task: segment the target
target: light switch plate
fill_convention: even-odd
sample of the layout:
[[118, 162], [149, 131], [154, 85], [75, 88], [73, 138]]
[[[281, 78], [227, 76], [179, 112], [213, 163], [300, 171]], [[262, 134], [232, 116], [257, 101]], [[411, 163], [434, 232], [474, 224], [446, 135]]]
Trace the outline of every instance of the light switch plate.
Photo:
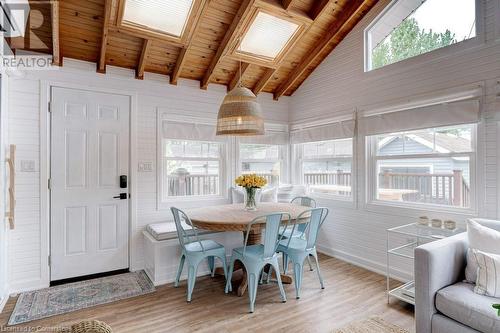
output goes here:
[[35, 172], [35, 161], [33, 160], [21, 160], [21, 172]]
[[141, 172], [153, 172], [153, 162], [149, 162], [151, 161], [147, 162], [139, 162], [138, 167], [138, 171]]

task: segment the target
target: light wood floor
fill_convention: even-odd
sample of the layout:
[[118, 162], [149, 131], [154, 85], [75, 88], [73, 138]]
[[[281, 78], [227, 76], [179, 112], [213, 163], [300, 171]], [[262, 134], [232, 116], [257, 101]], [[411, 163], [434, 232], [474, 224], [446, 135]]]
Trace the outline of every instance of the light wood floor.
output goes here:
[[[385, 293], [385, 277], [333, 258], [322, 255], [320, 261], [326, 289], [321, 290], [315, 272], [305, 271], [301, 299], [296, 301], [293, 285], [285, 285], [288, 301], [281, 304], [277, 285], [273, 283], [259, 286], [256, 303], [256, 311], [252, 314], [248, 314], [248, 295], [241, 297], [223, 294], [224, 281], [222, 277], [203, 277], [197, 279], [192, 304], [187, 304], [185, 299], [186, 285], [185, 280], [177, 289], [171, 284], [159, 287], [155, 293], [91, 308], [32, 322], [27, 327], [43, 327], [68, 326], [81, 320], [96, 319], [108, 323], [115, 333], [128, 332], [140, 333], [174, 332], [330, 332], [353, 321], [375, 315], [412, 332], [414, 325], [413, 307], [393, 300], [391, 305], [387, 305]], [[16, 300], [11, 297], [0, 317], [0, 332], [7, 322]], [[12, 327], [20, 330], [23, 325]]]

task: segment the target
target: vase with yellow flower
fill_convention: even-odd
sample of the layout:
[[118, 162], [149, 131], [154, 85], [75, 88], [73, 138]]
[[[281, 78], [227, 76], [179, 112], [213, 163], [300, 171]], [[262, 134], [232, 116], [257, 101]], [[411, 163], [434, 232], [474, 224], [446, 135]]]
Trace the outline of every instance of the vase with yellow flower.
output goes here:
[[256, 191], [263, 187], [267, 184], [267, 180], [263, 177], [255, 174], [246, 174], [238, 176], [235, 180], [236, 185], [243, 187], [246, 191], [245, 209], [250, 211], [254, 211], [257, 209], [256, 202]]

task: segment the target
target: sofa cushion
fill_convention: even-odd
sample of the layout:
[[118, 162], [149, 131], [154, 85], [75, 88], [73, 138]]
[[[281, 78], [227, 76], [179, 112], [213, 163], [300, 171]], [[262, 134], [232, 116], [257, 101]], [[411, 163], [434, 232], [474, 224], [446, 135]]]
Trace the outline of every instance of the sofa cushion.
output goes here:
[[500, 303], [500, 299], [476, 294], [473, 290], [474, 286], [467, 283], [460, 282], [442, 289], [437, 293], [436, 300], [436, 307], [438, 311], [447, 316], [474, 329], [487, 333], [500, 332], [500, 318], [492, 307], [493, 303]]

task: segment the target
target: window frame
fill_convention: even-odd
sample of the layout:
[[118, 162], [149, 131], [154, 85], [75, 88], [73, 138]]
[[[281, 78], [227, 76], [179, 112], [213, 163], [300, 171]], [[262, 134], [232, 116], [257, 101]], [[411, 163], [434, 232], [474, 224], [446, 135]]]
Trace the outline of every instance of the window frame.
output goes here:
[[[228, 183], [227, 179], [228, 171], [227, 161], [229, 157], [228, 154], [228, 142], [221, 142], [205, 140], [173, 139], [163, 138], [160, 136], [158, 140], [157, 175], [157, 206], [158, 210], [165, 209], [170, 209], [171, 203], [178, 202], [191, 202], [200, 200], [205, 201], [210, 201], [227, 199], [226, 190]], [[164, 188], [163, 181], [164, 173], [166, 170], [166, 166], [164, 162], [168, 160], [187, 161], [219, 161], [219, 193], [213, 195], [167, 196], [163, 197]], [[170, 140], [215, 143], [219, 145], [219, 158], [183, 157], [165, 157], [164, 154], [166, 142]]]
[[[347, 138], [327, 140], [321, 140], [324, 141], [337, 141], [351, 139], [352, 143], [351, 170], [351, 196], [344, 196], [336, 194], [313, 192], [309, 192], [308, 195], [314, 198], [329, 200], [336, 203], [346, 204], [349, 208], [355, 205], [357, 200], [357, 140], [356, 136], [351, 138]], [[317, 161], [346, 160], [350, 159], [348, 157], [320, 158], [303, 158], [303, 145], [312, 142], [304, 142], [306, 143], [291, 144], [293, 151], [293, 157], [296, 162], [294, 164], [294, 179], [296, 183], [305, 186], [304, 181], [303, 163], [306, 162]], [[318, 143], [322, 141], [314, 141]]]
[[380, 67], [374, 69], [371, 62], [372, 54], [372, 47], [370, 31], [392, 8], [395, 4], [402, 0], [392, 0], [365, 28], [363, 32], [364, 64], [364, 72], [367, 73], [378, 71], [382, 69], [390, 67], [390, 68], [399, 67], [395, 64], [400, 64], [404, 70], [408, 70], [409, 66], [427, 62], [428, 61], [445, 56], [449, 53], [453, 54], [462, 49], [472, 48], [485, 43], [484, 5], [483, 0], [475, 0], [476, 36], [456, 43], [414, 56]]
[[278, 187], [282, 184], [286, 184], [290, 178], [289, 177], [289, 168], [287, 167], [289, 161], [288, 157], [290, 144], [284, 144], [286, 145], [278, 144], [256, 144], [259, 145], [278, 146], [279, 159], [245, 159], [241, 158], [241, 145], [248, 144], [253, 144], [251, 143], [241, 142], [237, 141], [235, 145], [237, 158], [236, 159], [236, 171], [237, 175], [241, 175], [243, 171], [242, 168], [242, 163], [249, 162], [247, 163], [258, 162], [269, 162], [271, 163], [280, 162], [280, 177]]
[[[471, 146], [472, 152], [444, 153], [430, 153], [399, 155], [387, 155], [377, 156], [377, 135], [365, 136], [365, 142], [366, 180], [365, 184], [366, 188], [366, 204], [367, 208], [374, 207], [382, 207], [384, 210], [390, 207], [399, 209], [404, 208], [422, 211], [435, 211], [468, 215], [477, 215], [478, 203], [478, 194], [477, 190], [479, 181], [477, 170], [478, 156], [478, 134], [479, 124], [463, 124], [471, 126]], [[411, 159], [445, 158], [448, 157], [469, 157], [470, 197], [470, 207], [459, 207], [447, 205], [427, 203], [403, 202], [384, 200], [377, 199], [378, 187], [378, 161], [381, 160], [385, 161]], [[434, 128], [445, 128], [454, 126], [439, 126]], [[412, 131], [405, 131], [401, 132], [394, 132], [394, 134], [399, 133], [410, 132]]]

